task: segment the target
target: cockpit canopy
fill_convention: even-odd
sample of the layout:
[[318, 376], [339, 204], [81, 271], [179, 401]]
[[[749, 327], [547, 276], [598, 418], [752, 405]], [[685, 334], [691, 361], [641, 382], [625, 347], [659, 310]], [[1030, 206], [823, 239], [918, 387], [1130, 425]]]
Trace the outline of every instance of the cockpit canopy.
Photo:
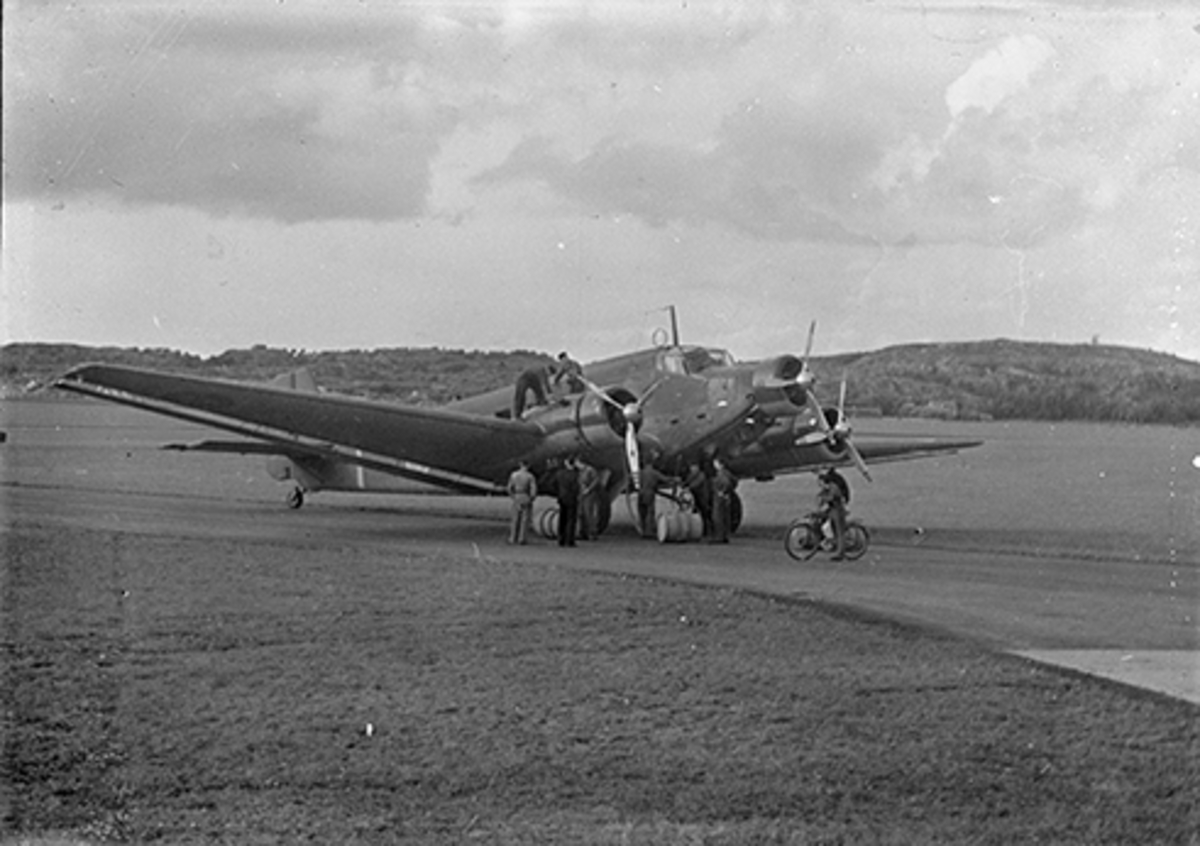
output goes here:
[[734, 365], [735, 361], [731, 354], [723, 349], [694, 346], [668, 348], [660, 351], [658, 356], [657, 368], [663, 372], [681, 375], [698, 375], [709, 369]]

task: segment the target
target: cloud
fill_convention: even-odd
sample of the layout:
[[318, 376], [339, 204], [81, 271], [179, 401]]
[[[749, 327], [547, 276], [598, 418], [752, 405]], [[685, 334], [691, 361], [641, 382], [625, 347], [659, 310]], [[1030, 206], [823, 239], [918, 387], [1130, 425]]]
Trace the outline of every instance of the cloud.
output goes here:
[[973, 63], [966, 72], [948, 86], [945, 96], [946, 105], [952, 117], [957, 121], [968, 109], [977, 109], [989, 114], [1005, 101], [1028, 87], [1033, 76], [1054, 54], [1054, 48], [1036, 35], [1024, 35], [1008, 38], [995, 48]]
[[[335, 218], [396, 219], [423, 213], [430, 188], [430, 162], [458, 119], [454, 109], [442, 106], [405, 56], [415, 53], [413, 27], [397, 23], [377, 28], [298, 17], [268, 26], [252, 17], [237, 22], [191, 17], [185, 12], [110, 17], [78, 9], [53, 20], [24, 21], [20, 36], [28, 46], [5, 97], [7, 191], [14, 197], [53, 197], [55, 201], [97, 194], [129, 205], [172, 204], [193, 206], [217, 215], [239, 213], [293, 222]], [[55, 62], [30, 60], [39, 45], [54, 53]]]

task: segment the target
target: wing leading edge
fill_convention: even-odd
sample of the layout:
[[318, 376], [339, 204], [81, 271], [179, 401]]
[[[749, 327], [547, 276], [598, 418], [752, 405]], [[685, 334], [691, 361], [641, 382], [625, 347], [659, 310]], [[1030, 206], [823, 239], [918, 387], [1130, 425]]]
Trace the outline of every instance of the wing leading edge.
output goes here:
[[89, 364], [75, 368], [55, 381], [55, 387], [227, 431], [278, 447], [277, 451], [326, 456], [428, 483], [472, 493], [501, 493], [506, 476], [517, 460], [542, 444], [545, 432], [536, 424], [474, 415], [454, 411], [387, 404], [336, 394], [300, 392], [277, 386], [208, 379], [102, 364]]

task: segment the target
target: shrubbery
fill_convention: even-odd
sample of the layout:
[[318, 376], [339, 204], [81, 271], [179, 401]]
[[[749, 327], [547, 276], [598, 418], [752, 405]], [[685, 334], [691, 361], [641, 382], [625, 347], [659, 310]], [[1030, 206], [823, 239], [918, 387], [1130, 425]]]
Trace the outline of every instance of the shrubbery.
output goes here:
[[[814, 359], [813, 366], [822, 403], [835, 404], [843, 372], [848, 378], [848, 404], [873, 408], [890, 417], [911, 415], [980, 419], [1085, 420], [1140, 423], [1189, 424], [1200, 422], [1200, 364], [1160, 353], [1111, 346], [1046, 344], [1001, 340], [971, 343], [903, 345], [874, 352]], [[524, 369], [551, 361], [550, 355], [531, 351], [491, 352], [433, 348], [398, 348], [318, 352], [255, 346], [247, 350], [231, 350], [207, 358], [165, 349], [128, 349], [57, 344], [11, 344], [0, 350], [0, 387], [6, 395], [25, 392], [84, 362], [98, 361], [223, 378], [264, 381], [301, 366], [308, 367], [320, 385], [333, 391], [410, 403], [439, 403], [511, 385]]]

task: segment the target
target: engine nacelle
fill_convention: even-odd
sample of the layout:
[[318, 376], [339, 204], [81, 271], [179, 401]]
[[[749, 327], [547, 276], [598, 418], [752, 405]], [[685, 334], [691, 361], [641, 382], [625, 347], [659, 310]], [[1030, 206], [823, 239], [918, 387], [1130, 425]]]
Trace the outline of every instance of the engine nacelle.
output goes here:
[[617, 406], [590, 392], [571, 396], [564, 402], [535, 409], [525, 415], [525, 419], [542, 427], [547, 435], [542, 445], [531, 458], [535, 463], [547, 458], [573, 453], [588, 454], [598, 450], [606, 451], [619, 456], [623, 447], [625, 430], [627, 423], [621, 407], [636, 401], [636, 397], [626, 390], [618, 388], [606, 392]]
[[804, 369], [803, 360], [793, 355], [786, 354], [762, 362], [755, 368], [752, 379], [755, 401], [761, 411], [771, 417], [776, 417], [793, 415], [807, 404], [807, 389], [797, 381]]

